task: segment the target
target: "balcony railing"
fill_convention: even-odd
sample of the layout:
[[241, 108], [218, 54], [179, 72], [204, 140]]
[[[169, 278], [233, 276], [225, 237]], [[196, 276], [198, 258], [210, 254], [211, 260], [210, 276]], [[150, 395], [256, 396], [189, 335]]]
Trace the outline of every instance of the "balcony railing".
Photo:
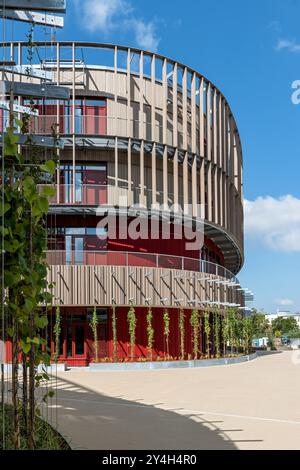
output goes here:
[[[41, 185], [37, 186], [41, 192], [45, 186], [50, 186], [55, 190], [56, 194], [48, 200], [51, 205], [66, 205], [89, 206], [93, 206], [97, 207], [106, 205], [110, 206], [127, 207], [134, 205], [140, 205], [149, 209], [153, 206], [153, 197], [152, 190], [147, 188], [143, 190], [139, 187], [133, 187], [130, 189], [126, 187], [110, 185], [76, 184], [74, 187], [72, 184], [48, 185]], [[178, 206], [176, 212], [182, 212], [188, 215], [192, 215], [192, 202], [190, 199], [185, 205], [183, 195], [179, 193], [178, 200]], [[164, 191], [156, 191], [156, 204], [160, 205], [164, 205]], [[175, 200], [174, 194], [168, 193], [167, 205], [171, 210]]]
[[191, 258], [158, 254], [133, 252], [111, 251], [78, 251], [59, 250], [55, 251], [47, 251], [47, 263], [50, 265], [83, 265], [94, 266], [98, 265], [105, 266], [117, 266], [140, 267], [159, 268], [177, 270], [198, 272], [216, 276], [238, 284], [237, 278], [228, 270], [224, 267], [208, 261]]
[[[155, 124], [152, 136], [152, 123], [146, 120], [141, 121], [137, 119], [131, 119], [109, 116], [85, 115], [75, 115], [73, 120], [72, 114], [64, 115], [49, 114], [45, 115], [30, 116], [28, 124], [28, 130], [30, 134], [47, 135], [52, 135], [54, 131], [66, 136], [74, 134], [80, 136], [80, 135], [101, 136], [117, 136], [126, 138], [130, 135], [133, 139], [138, 139], [142, 138], [141, 132], [141, 125], [143, 130], [143, 138], [147, 141], [155, 141], [159, 143], [163, 143], [163, 126], [158, 123]], [[2, 115], [0, 111], [0, 133], [9, 126], [9, 120], [8, 113], [4, 112]], [[173, 147], [173, 130], [171, 126], [167, 133], [167, 144]], [[183, 141], [183, 129], [178, 129], [178, 137], [179, 147], [182, 147]], [[191, 145], [191, 135], [189, 131], [187, 135], [189, 150]]]

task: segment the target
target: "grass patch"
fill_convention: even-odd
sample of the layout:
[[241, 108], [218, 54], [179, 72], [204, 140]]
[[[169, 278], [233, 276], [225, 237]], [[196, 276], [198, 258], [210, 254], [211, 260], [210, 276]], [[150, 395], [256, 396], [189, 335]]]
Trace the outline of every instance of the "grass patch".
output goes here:
[[[35, 425], [36, 427], [36, 450], [71, 450], [70, 446], [62, 436], [51, 426], [42, 419], [37, 417]], [[13, 438], [13, 410], [11, 405], [5, 405], [4, 421], [5, 425], [5, 445], [3, 449], [3, 409], [1, 403], [0, 420], [0, 450], [12, 450], [14, 449]], [[24, 429], [21, 422], [21, 450], [28, 450]]]

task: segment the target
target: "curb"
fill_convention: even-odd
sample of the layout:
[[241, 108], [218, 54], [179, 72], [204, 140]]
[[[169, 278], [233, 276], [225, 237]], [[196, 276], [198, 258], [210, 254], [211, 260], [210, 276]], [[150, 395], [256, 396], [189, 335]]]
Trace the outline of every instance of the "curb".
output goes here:
[[252, 361], [258, 357], [257, 353], [254, 354], [241, 357], [218, 359], [191, 361], [166, 362], [124, 363], [104, 363], [90, 364], [85, 370], [93, 372], [120, 371], [130, 371], [153, 370], [178, 369], [191, 368], [199, 368], [220, 366], [240, 364]]

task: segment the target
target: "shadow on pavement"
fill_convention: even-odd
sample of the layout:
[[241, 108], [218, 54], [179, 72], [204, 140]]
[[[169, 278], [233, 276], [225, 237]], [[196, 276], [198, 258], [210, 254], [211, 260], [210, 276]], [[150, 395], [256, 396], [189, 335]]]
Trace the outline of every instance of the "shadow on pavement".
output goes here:
[[52, 387], [57, 389], [57, 397], [48, 405], [55, 410], [57, 402], [58, 427], [60, 432], [71, 441], [70, 445], [74, 449], [113, 450], [202, 450], [207, 449], [222, 450], [237, 450], [235, 445], [217, 425], [223, 421], [207, 421], [200, 415], [181, 415], [172, 411], [160, 409], [152, 405], [146, 405], [140, 402], [127, 400], [103, 395], [60, 377], [56, 378], [52, 377]]

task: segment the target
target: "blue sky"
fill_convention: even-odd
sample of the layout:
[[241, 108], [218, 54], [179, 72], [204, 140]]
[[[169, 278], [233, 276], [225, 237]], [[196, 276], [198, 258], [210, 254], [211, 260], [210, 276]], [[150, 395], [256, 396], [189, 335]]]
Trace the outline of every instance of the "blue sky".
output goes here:
[[[246, 206], [246, 262], [240, 277], [244, 285], [254, 291], [256, 298], [255, 305], [270, 312], [279, 307], [293, 311], [300, 310], [299, 268], [300, 258], [300, 208], [299, 165], [300, 106], [293, 105], [291, 99], [293, 82], [300, 79], [300, 0], [216, 0], [212, 2], [198, 0], [69, 0], [65, 29], [58, 32], [58, 39], [83, 40], [118, 43], [152, 49], [194, 67], [219, 86], [226, 96], [236, 117], [242, 139], [244, 155], [245, 198], [248, 202]], [[15, 38], [19, 37], [24, 28], [14, 33]]]

